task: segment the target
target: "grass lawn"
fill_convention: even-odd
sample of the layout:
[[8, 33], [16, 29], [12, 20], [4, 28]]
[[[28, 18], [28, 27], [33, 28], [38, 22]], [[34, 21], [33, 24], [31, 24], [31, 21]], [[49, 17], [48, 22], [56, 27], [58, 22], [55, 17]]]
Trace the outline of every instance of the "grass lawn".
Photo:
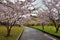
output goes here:
[[5, 37], [7, 33], [6, 28], [5, 26], [0, 26], [0, 40], [16, 40], [20, 33], [22, 32], [23, 28], [22, 27], [14, 26], [12, 27], [11, 34], [9, 37]]
[[[55, 35], [60, 36], [60, 28], [58, 32], [59, 33], [55, 33], [55, 31], [56, 31], [54, 26], [45, 26], [44, 28], [44, 32], [45, 31], [51, 34]], [[39, 25], [37, 26], [31, 26], [38, 29], [43, 30], [42, 28], [43, 27]]]

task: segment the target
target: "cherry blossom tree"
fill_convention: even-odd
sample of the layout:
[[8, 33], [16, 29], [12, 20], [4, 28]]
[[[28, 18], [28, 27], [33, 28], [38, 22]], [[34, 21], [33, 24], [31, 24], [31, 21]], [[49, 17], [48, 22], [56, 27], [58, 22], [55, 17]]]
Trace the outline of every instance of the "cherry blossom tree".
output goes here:
[[49, 18], [53, 23], [56, 29], [56, 32], [58, 32], [60, 25], [59, 21], [60, 23], [60, 0], [43, 0], [44, 4], [48, 9]]
[[23, 17], [22, 16], [30, 12], [28, 8], [27, 7], [27, 6], [29, 2], [32, 3], [32, 0], [27, 1], [29, 0], [22, 1], [16, 0], [17, 1], [5, 0], [0, 0], [0, 23], [6, 26], [7, 30], [7, 36], [9, 36], [10, 35], [11, 29], [15, 24], [22, 25]]

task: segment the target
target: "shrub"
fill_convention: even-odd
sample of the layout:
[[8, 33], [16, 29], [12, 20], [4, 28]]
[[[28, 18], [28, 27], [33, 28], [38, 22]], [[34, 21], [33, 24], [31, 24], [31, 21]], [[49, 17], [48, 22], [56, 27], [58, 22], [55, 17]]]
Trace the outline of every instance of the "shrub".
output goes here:
[[34, 26], [34, 24], [24, 23], [22, 24], [25, 26], [30, 26], [28, 27], [33, 26]]
[[35, 26], [39, 26], [40, 24], [41, 23], [37, 23], [36, 25], [35, 23]]

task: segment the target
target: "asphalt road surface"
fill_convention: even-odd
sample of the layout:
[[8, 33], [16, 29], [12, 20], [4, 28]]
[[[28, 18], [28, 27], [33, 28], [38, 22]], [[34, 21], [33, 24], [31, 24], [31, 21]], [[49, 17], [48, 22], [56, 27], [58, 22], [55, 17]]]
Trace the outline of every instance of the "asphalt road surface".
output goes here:
[[57, 40], [51, 36], [40, 31], [32, 28], [26, 27], [24, 27], [24, 31], [20, 39], [19, 37], [19, 40]]

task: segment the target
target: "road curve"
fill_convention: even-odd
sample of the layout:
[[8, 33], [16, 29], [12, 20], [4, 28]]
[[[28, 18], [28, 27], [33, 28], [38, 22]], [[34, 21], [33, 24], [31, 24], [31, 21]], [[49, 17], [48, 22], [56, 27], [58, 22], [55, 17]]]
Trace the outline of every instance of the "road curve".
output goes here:
[[21, 37], [21, 38], [18, 39], [20, 40], [56, 40], [56, 39], [40, 31], [32, 28], [26, 27], [24, 27], [24, 31]]

